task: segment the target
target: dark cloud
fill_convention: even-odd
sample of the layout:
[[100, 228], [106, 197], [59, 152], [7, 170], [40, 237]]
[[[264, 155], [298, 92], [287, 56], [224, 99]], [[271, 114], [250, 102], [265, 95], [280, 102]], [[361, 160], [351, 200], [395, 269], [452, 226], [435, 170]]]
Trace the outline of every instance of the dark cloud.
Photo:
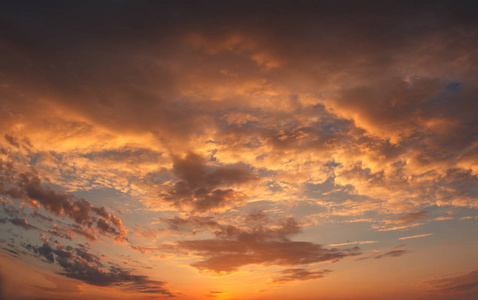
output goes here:
[[19, 253], [18, 252], [8, 248], [1, 248], [6, 251], [15, 257], [18, 257], [19, 255]]
[[140, 148], [127, 146], [116, 149], [102, 151], [90, 152], [84, 155], [86, 158], [97, 161], [106, 160], [104, 161], [115, 163], [119, 163], [119, 162], [133, 165], [137, 165], [157, 162], [162, 157], [163, 153], [146, 148]]
[[33, 225], [29, 224], [27, 220], [22, 218], [23, 219], [17, 218], [13, 218], [15, 219], [9, 219], [9, 222], [13, 224], [14, 225], [24, 228], [26, 230], [33, 229], [37, 229], [37, 227]]
[[9, 141], [7, 142], [9, 143], [13, 146], [17, 148], [21, 147], [19, 142], [14, 136], [6, 135], [5, 136], [4, 135], [5, 139], [5, 140]]
[[56, 230], [60, 230], [56, 232], [61, 232], [67, 236], [67, 237], [72, 234], [77, 234], [90, 241], [96, 241], [98, 237], [94, 234], [90, 228], [81, 227], [81, 226], [76, 224], [68, 228], [62, 228], [56, 227], [52, 230], [58, 229]]
[[62, 275], [82, 281], [92, 285], [101, 286], [113, 286], [127, 292], [153, 294], [162, 295], [168, 297], [175, 297], [170, 291], [163, 286], [167, 283], [160, 281], [152, 280], [147, 276], [133, 274], [129, 271], [113, 265], [107, 268], [98, 255], [89, 252], [89, 248], [81, 244], [76, 248], [69, 246], [63, 246], [60, 244], [51, 245], [47, 242], [40, 246], [36, 246], [29, 244], [23, 246], [51, 263], [57, 262], [63, 269]]
[[425, 219], [428, 213], [427, 211], [420, 211], [416, 212], [403, 215], [400, 217], [392, 221], [393, 223], [401, 225], [405, 225], [419, 221]]
[[[67, 232], [63, 232], [56, 229], [49, 229], [48, 232], [49, 233], [55, 236], [56, 236], [67, 239], [68, 240], [72, 240], [74, 236], [71, 234]], [[88, 240], [93, 240], [89, 238]]]
[[393, 250], [386, 252], [382, 254], [380, 254], [374, 257], [376, 259], [378, 259], [386, 257], [399, 257], [403, 255], [404, 254], [408, 253], [409, 251], [401, 249], [397, 250]]
[[[124, 2], [91, 7], [92, 3], [84, 3], [72, 10], [61, 4], [37, 6], [31, 11], [20, 5], [10, 4], [3, 10], [5, 78], [13, 88], [2, 89], [10, 111], [37, 118], [33, 104], [39, 98], [48, 98], [48, 103], [79, 115], [90, 123], [71, 120], [68, 133], [80, 128], [90, 133], [98, 126], [118, 134], [128, 132], [153, 134], [169, 148], [181, 153], [189, 149], [194, 138], [206, 134], [220, 148], [242, 152], [254, 149], [267, 148], [262, 157], [286, 157], [291, 160], [302, 153], [322, 153], [330, 158], [332, 152], [342, 149], [357, 155], [350, 158], [353, 162], [372, 160], [372, 165], [404, 163], [408, 168], [370, 170], [371, 184], [380, 184], [394, 190], [415, 191], [419, 176], [445, 163], [446, 167], [438, 171], [434, 181], [445, 181], [444, 171], [458, 167], [462, 172], [478, 162], [475, 146], [477, 125], [474, 115], [477, 71], [474, 53], [476, 48], [476, 21], [470, 5], [462, 1], [423, 2], [418, 5], [406, 1], [371, 4], [363, 0], [346, 5], [332, 1], [271, 3], [235, 2], [226, 4], [214, 1], [204, 5], [193, 3], [173, 3], [151, 4], [146, 10], [143, 3]], [[231, 172], [222, 168], [197, 182], [181, 169], [181, 159], [175, 159], [176, 174], [180, 180], [165, 199], [174, 204], [189, 204], [199, 211], [207, 211], [241, 199], [233, 188], [221, 187], [230, 184]], [[158, 151], [126, 146], [102, 151], [92, 151], [82, 156], [94, 160], [153, 161]], [[454, 192], [464, 191], [458, 185], [452, 194], [442, 187], [443, 202], [452, 203]], [[471, 189], [466, 189], [464, 205], [473, 206], [475, 197]], [[2, 122], [15, 124], [14, 118], [6, 116]], [[233, 176], [236, 184], [241, 174], [235, 169]], [[231, 87], [228, 93], [214, 86]], [[350, 177], [360, 177], [357, 171]]]
[[380, 252], [376, 254], [370, 256], [362, 257], [355, 260], [359, 261], [366, 260], [373, 258], [376, 259], [380, 259], [390, 257], [399, 257], [410, 252], [409, 250], [401, 249], [399, 248], [402, 248], [406, 245], [400, 245], [395, 247], [394, 247], [384, 252]]
[[60, 193], [47, 186], [42, 186], [41, 181], [38, 177], [33, 174], [24, 173], [19, 175], [19, 178], [16, 189], [12, 188], [5, 191], [5, 194], [15, 198], [37, 201], [49, 211], [57, 215], [63, 214], [71, 218], [79, 224], [84, 224], [90, 222], [90, 214], [92, 207], [88, 201], [81, 199], [75, 200], [72, 195], [65, 193]]
[[96, 225], [96, 226], [99, 230], [99, 231], [103, 233], [115, 235], [117, 232], [116, 228], [110, 225], [106, 220], [102, 218], [98, 218]]
[[179, 179], [168, 193], [162, 195], [165, 201], [170, 202], [179, 207], [190, 206], [196, 211], [200, 212], [204, 212], [218, 208], [237, 205], [241, 202], [243, 195], [230, 187], [239, 186], [257, 180], [257, 177], [249, 170], [241, 166], [227, 166], [211, 167], [207, 166], [205, 159], [197, 154], [190, 152], [183, 158], [174, 155], [173, 174]]
[[293, 218], [277, 220], [269, 220], [262, 212], [249, 215], [247, 222], [247, 228], [241, 228], [230, 225], [221, 226], [214, 232], [216, 239], [180, 241], [173, 245], [173, 249], [184, 250], [192, 254], [206, 258], [191, 265], [202, 271], [208, 271], [230, 273], [236, 271], [242, 266], [253, 264], [274, 265], [287, 266], [309, 264], [327, 261], [337, 261], [347, 256], [360, 254], [359, 247], [339, 250], [334, 248], [329, 249], [310, 242], [298, 242], [290, 240], [289, 236], [299, 233], [301, 228]]
[[30, 214], [30, 216], [40, 220], [44, 222], [52, 222], [54, 221], [53, 218], [45, 216], [46, 215], [41, 214], [36, 211], [34, 211], [34, 212]]
[[212, 229], [216, 228], [220, 226], [218, 222], [212, 217], [200, 216], [191, 216], [187, 218], [182, 218], [177, 216], [173, 218], [162, 218], [161, 221], [168, 226], [169, 230], [180, 232], [190, 232], [195, 233], [202, 230], [208, 229]]
[[281, 275], [272, 279], [272, 283], [280, 284], [288, 282], [297, 280], [302, 281], [323, 278], [325, 274], [332, 272], [332, 271], [328, 269], [316, 270], [312, 270], [298, 268], [286, 269], [280, 272], [277, 272]]
[[[113, 237], [117, 240], [125, 240], [126, 231], [122, 223], [121, 219], [107, 212], [104, 207], [95, 207], [88, 201], [84, 199], [79, 199], [68, 193], [59, 192], [49, 186], [44, 184], [37, 174], [33, 173], [17, 173], [13, 164], [2, 164], [0, 167], [0, 193], [13, 198], [20, 199], [25, 202], [36, 208], [42, 206], [48, 211], [56, 215], [69, 217], [76, 223], [71, 230], [91, 240], [95, 240], [97, 238], [90, 232], [90, 228], [94, 223], [101, 233]], [[5, 211], [11, 215], [16, 215], [15, 208], [2, 199], [1, 201]], [[52, 221], [52, 220], [36, 212], [31, 215], [44, 221]], [[23, 227], [33, 228], [24, 218]], [[14, 225], [20, 226], [22, 222], [15, 218]]]
[[10, 216], [17, 217], [21, 216], [22, 214], [21, 210], [15, 207], [13, 201], [12, 201], [9, 199], [5, 199], [2, 197], [0, 197], [0, 202], [5, 213]]
[[[107, 220], [111, 221], [118, 229], [122, 230], [123, 228], [123, 227], [121, 219], [107, 212], [105, 208], [103, 207], [98, 208], [96, 207], [92, 207], [92, 211], [93, 211], [100, 216], [101, 216]], [[102, 221], [105, 222], [105, 220]]]
[[34, 253], [39, 255], [39, 257], [43, 257], [44, 258], [48, 261], [52, 263], [53, 263], [55, 259], [54, 260], [53, 250], [49, 244], [47, 243], [45, 243], [41, 246], [34, 246], [30, 244], [24, 245], [24, 247], [28, 250], [33, 251]]
[[423, 282], [433, 288], [435, 292], [444, 293], [447, 299], [474, 299], [478, 293], [478, 271], [475, 270], [467, 273], [463, 273], [458, 275], [455, 274], [447, 276], [439, 277], [435, 279]]

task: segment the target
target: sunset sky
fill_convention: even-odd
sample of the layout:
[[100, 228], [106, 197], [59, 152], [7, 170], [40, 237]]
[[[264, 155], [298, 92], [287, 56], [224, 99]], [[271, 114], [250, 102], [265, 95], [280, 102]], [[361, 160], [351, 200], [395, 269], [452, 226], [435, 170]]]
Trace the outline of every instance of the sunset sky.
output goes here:
[[373, 300], [478, 300], [478, 2], [472, 1], [28, 1], [1, 1], [0, 10], [0, 300], [104, 299]]

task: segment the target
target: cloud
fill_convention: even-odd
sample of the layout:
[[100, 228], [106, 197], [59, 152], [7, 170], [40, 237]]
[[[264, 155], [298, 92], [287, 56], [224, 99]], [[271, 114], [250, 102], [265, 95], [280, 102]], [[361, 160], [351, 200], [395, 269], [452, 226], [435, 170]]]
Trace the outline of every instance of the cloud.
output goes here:
[[424, 219], [428, 213], [427, 211], [418, 211], [418, 212], [406, 214], [392, 221], [391, 222], [395, 224], [402, 225], [407, 225]]
[[20, 146], [20, 144], [18, 140], [13, 136], [7, 134], [4, 136], [6, 141], [13, 146], [17, 148], [21, 147]]
[[373, 228], [379, 231], [385, 231], [400, 230], [407, 229], [411, 227], [416, 227], [422, 225], [424, 222], [420, 222], [426, 219], [429, 212], [425, 211], [419, 211], [417, 212], [404, 214], [397, 218], [396, 219], [379, 221], [378, 223], [372, 225]]
[[432, 220], [439, 221], [453, 220], [456, 218], [449, 216], [439, 216], [441, 217], [437, 217]]
[[[435, 292], [446, 295], [446, 298], [451, 298], [460, 296], [466, 299], [471, 299], [478, 294], [478, 271], [474, 270], [467, 273], [455, 274], [440, 277], [430, 280], [423, 282], [427, 285], [433, 288]], [[465, 298], [466, 294], [470, 296], [470, 298]]]
[[[463, 1], [409, 3], [400, 1], [374, 5], [361, 1], [350, 3], [345, 11], [342, 2], [271, 2], [214, 1], [213, 5], [180, 2], [150, 3], [147, 10], [142, 2], [117, 2], [93, 7], [86, 2], [71, 9], [60, 3], [22, 5], [11, 0], [1, 14], [0, 139], [0, 192], [4, 199], [16, 199], [72, 224], [36, 219], [34, 225], [47, 224], [51, 236], [94, 241], [106, 237], [126, 242], [127, 221], [138, 221], [140, 229], [154, 218], [167, 228], [141, 232], [153, 243], [159, 231], [167, 233], [165, 240], [184, 252], [201, 255], [195, 266], [207, 270], [231, 272], [250, 264], [293, 266], [302, 262], [340, 259], [354, 252], [319, 245], [314, 239], [298, 243], [290, 238], [300, 230], [295, 220], [307, 218], [309, 226], [369, 219], [374, 230], [385, 231], [418, 227], [431, 220], [430, 214], [436, 207], [476, 209], [478, 177], [477, 118], [476, 18], [474, 8]], [[291, 213], [294, 219], [272, 219], [255, 227], [235, 222], [248, 206], [262, 206], [266, 202], [273, 214]], [[76, 192], [97, 196], [106, 189], [117, 192], [113, 209], [100, 208], [103, 199], [72, 196]], [[197, 240], [173, 242], [178, 234], [212, 231], [214, 236], [196, 235]], [[10, 218], [25, 228], [30, 222], [29, 216], [11, 214]], [[383, 258], [401, 255], [403, 249], [390, 249]], [[166, 210], [181, 211], [180, 218]], [[118, 210], [128, 211], [119, 219]], [[151, 246], [131, 246], [141, 250]]]
[[385, 253], [378, 255], [373, 258], [378, 259], [385, 257], [399, 257], [406, 253], [410, 252], [406, 250], [392, 250]]
[[14, 225], [24, 228], [26, 230], [33, 229], [37, 229], [37, 227], [28, 223], [29, 222], [25, 219], [15, 218], [13, 219], [8, 219], [10, 220], [8, 221]]
[[55, 231], [55, 228], [61, 232], [63, 232], [67, 236], [73, 234], [81, 236], [87, 240], [92, 241], [96, 241], [97, 237], [90, 228], [85, 228], [79, 225], [75, 224], [68, 228], [61, 228], [53, 226]]
[[400, 248], [404, 246], [405, 245], [401, 245], [391, 249], [384, 253], [378, 254], [374, 256], [374, 259], [380, 259], [386, 257], [399, 257], [405, 254], [410, 252], [410, 251], [402, 249], [398, 249]]
[[192, 206], [194, 211], [203, 212], [226, 206], [231, 206], [238, 205], [243, 197], [239, 192], [234, 191], [231, 187], [238, 186], [257, 180], [251, 171], [241, 166], [233, 166], [208, 168], [205, 159], [194, 153], [190, 152], [183, 158], [174, 156], [173, 174], [180, 179], [174, 183], [174, 187], [165, 194], [161, 195], [165, 201], [170, 202], [178, 207]]
[[6, 251], [11, 255], [15, 257], [17, 257], [21, 254], [20, 253], [14, 250], [7, 248], [2, 247], [2, 250]]
[[71, 218], [79, 224], [84, 224], [90, 221], [90, 212], [92, 207], [90, 203], [83, 199], [75, 201], [71, 195], [66, 193], [59, 193], [49, 187], [42, 187], [40, 178], [31, 173], [24, 173], [19, 175], [16, 188], [10, 188], [4, 191], [5, 194], [15, 198], [20, 198], [29, 201], [34, 205], [38, 202], [49, 211], [57, 215], [63, 214]]
[[380, 250], [373, 250], [373, 252], [377, 254], [375, 254], [368, 256], [358, 258], [357, 261], [365, 260], [373, 258], [376, 259], [380, 259], [390, 257], [399, 257], [410, 252], [410, 251], [403, 249], [399, 249], [401, 248], [405, 246], [406, 245], [400, 245], [395, 247], [394, 247], [387, 250], [383, 252]]
[[189, 231], [195, 233], [202, 230], [209, 229], [213, 229], [219, 227], [220, 225], [213, 217], [207, 216], [191, 216], [187, 218], [183, 218], [176, 216], [173, 218], [162, 218], [161, 221], [167, 225], [169, 230], [179, 232], [185, 232]]
[[[69, 193], [62, 193], [43, 183], [39, 176], [33, 172], [19, 173], [12, 162], [7, 164], [3, 163], [0, 166], [1, 177], [0, 178], [0, 194], [14, 198], [19, 199], [35, 208], [43, 207], [48, 211], [58, 216], [64, 216], [73, 220], [76, 224], [73, 230], [79, 233], [85, 233], [84, 236], [91, 240], [96, 239], [92, 233], [86, 233], [95, 222], [99, 232], [105, 235], [114, 237], [118, 241], [125, 240], [127, 232], [122, 224], [121, 219], [107, 212], [104, 207], [95, 207], [88, 201], [84, 199], [78, 199]], [[15, 217], [11, 222], [15, 225], [30, 229], [37, 228], [27, 223], [29, 222], [25, 219], [21, 220]], [[2, 204], [5, 209], [11, 211], [14, 207], [7, 208], [6, 203], [2, 198]], [[38, 217], [45, 221], [52, 221], [53, 220], [42, 218], [38, 213], [33, 217]]]
[[206, 294], [205, 297], [217, 297], [218, 295], [224, 293], [220, 291], [209, 291], [209, 294]]
[[[112, 6], [103, 19], [84, 11], [61, 14], [45, 23], [45, 8], [38, 8], [38, 14], [31, 17], [43, 25], [36, 36], [7, 18], [16, 32], [5, 35], [11, 46], [4, 48], [9, 83], [2, 90], [6, 104], [4, 141], [10, 148], [22, 142], [22, 135], [29, 136], [45, 153], [54, 148], [64, 159], [63, 172], [72, 161], [83, 174], [74, 173], [63, 185], [72, 185], [81, 180], [83, 187], [90, 185], [131, 189], [145, 197], [156, 198], [157, 194], [144, 195], [149, 175], [157, 184], [161, 167], [176, 164], [177, 185], [164, 194], [167, 202], [202, 212], [218, 209], [243, 201], [241, 192], [226, 185], [234, 184], [225, 169], [209, 170], [209, 179], [201, 182], [203, 190], [180, 168], [181, 155], [193, 148], [200, 156], [215, 150], [218, 163], [240, 177], [233, 165], [239, 162], [251, 167], [277, 171], [278, 175], [269, 177], [273, 183], [290, 183], [285, 198], [296, 192], [293, 181], [304, 180], [314, 184], [333, 173], [337, 184], [352, 187], [354, 194], [373, 198], [376, 205], [367, 205], [368, 210], [399, 213], [419, 210], [428, 204], [474, 207], [477, 163], [474, 131], [476, 123], [468, 107], [474, 107], [475, 72], [469, 71], [469, 52], [476, 47], [472, 18], [456, 19], [456, 15], [469, 15], [463, 4], [452, 4], [449, 9], [422, 3], [422, 9], [431, 13], [426, 17], [398, 3], [382, 8], [357, 6], [354, 14], [367, 17], [352, 18], [329, 2], [324, 7], [309, 3], [305, 9], [286, 3], [273, 8], [274, 14], [264, 18], [262, 10], [252, 4], [246, 16], [258, 23], [244, 23], [245, 10], [237, 4], [215, 7], [216, 14], [197, 7], [198, 15], [174, 4], [162, 5], [158, 16], [133, 17]], [[57, 28], [67, 15], [84, 23], [84, 32], [68, 25], [69, 35]], [[120, 15], [131, 21], [130, 34], [119, 32], [115, 25]], [[343, 212], [364, 213], [344, 204]], [[212, 28], [206, 19], [222, 24], [221, 29]], [[327, 161], [336, 164], [327, 172], [322, 172]], [[42, 98], [42, 110], [30, 108]], [[176, 159], [164, 156], [170, 150], [178, 155]], [[372, 33], [370, 28], [384, 28], [380, 34]], [[152, 43], [151, 47], [134, 47], [142, 43]], [[107, 174], [107, 180], [89, 181]], [[428, 45], [434, 45], [434, 51], [424, 52]], [[144, 32], [145, 22], [153, 32]], [[101, 24], [100, 31], [90, 23]], [[108, 55], [110, 47], [117, 55]]]
[[[49, 233], [56, 236], [70, 240], [74, 239], [73, 238], [73, 234], [61, 228], [60, 228], [55, 224], [54, 223], [53, 229], [49, 229], [48, 232]], [[96, 240], [96, 238], [92, 240]], [[90, 238], [89, 240], [91, 240]]]
[[277, 284], [281, 284], [297, 280], [302, 281], [316, 279], [323, 278], [325, 274], [332, 272], [331, 270], [327, 269], [317, 270], [298, 269], [286, 269], [278, 273], [282, 275], [272, 279], [272, 283]]
[[289, 236], [299, 233], [301, 229], [293, 218], [276, 220], [276, 224], [270, 222], [263, 213], [250, 214], [247, 223], [249, 228], [240, 228], [230, 225], [222, 227], [215, 231], [216, 239], [180, 241], [168, 246], [174, 249], [179, 249], [205, 258], [191, 265], [203, 272], [210, 271], [217, 273], [229, 273], [237, 271], [242, 266], [253, 264], [288, 266], [309, 264], [330, 261], [335, 262], [345, 257], [361, 254], [358, 247], [339, 250], [334, 248], [330, 249], [311, 242], [298, 242], [290, 240]]
[[370, 244], [377, 243], [377, 241], [353, 241], [355, 242], [350, 242], [335, 244], [330, 244], [327, 246], [333, 247], [337, 247], [350, 245], [354, 245], [361, 244], [359, 245], [366, 244]]
[[426, 234], [422, 234], [410, 236], [408, 236], [397, 238], [400, 240], [412, 239], [425, 237], [433, 235], [433, 233], [430, 233]]
[[173, 293], [163, 286], [167, 283], [160, 281], [152, 280], [147, 276], [133, 274], [129, 271], [113, 264], [108, 267], [106, 265], [98, 255], [89, 252], [88, 248], [80, 244], [78, 247], [64, 246], [57, 244], [53, 246], [46, 242], [40, 246], [28, 244], [23, 247], [44, 258], [51, 263], [57, 262], [63, 270], [60, 274], [67, 277], [79, 280], [92, 285], [99, 286], [112, 286], [120, 289], [126, 292], [162, 295], [168, 297], [174, 297]]

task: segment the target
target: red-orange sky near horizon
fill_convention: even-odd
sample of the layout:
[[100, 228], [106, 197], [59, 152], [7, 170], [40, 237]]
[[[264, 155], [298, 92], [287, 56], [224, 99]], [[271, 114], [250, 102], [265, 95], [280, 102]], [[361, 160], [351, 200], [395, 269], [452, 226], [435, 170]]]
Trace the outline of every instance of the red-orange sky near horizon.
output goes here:
[[478, 300], [478, 4], [467, 1], [210, 1], [2, 1], [0, 10], [0, 300], [65, 299], [103, 299], [378, 300]]

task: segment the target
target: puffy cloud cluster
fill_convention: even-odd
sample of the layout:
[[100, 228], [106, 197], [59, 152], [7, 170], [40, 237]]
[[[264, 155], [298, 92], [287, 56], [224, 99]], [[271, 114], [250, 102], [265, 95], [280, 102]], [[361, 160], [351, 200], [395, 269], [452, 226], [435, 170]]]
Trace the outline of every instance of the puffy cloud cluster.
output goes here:
[[[35, 169], [25, 172], [21, 172], [21, 163], [17, 163], [11, 159], [4, 160], [0, 158], [0, 194], [4, 196], [20, 200], [34, 208], [42, 207], [47, 211], [55, 215], [71, 219], [74, 223], [70, 228], [62, 231], [73, 231], [82, 235], [90, 240], [96, 240], [93, 227], [100, 233], [106, 236], [114, 237], [118, 241], [122, 241], [126, 239], [127, 232], [122, 223], [121, 219], [112, 214], [108, 213], [104, 207], [95, 207], [88, 201], [82, 198], [78, 199], [69, 193], [57, 191], [51, 187], [43, 183]], [[37, 228], [29, 223], [26, 219], [15, 218], [9, 221], [14, 225], [21, 226], [26, 229]], [[2, 204], [8, 214], [8, 209], [15, 209], [11, 204], [7, 209], [6, 201], [2, 199]], [[52, 234], [59, 234], [58, 230], [54, 228]], [[35, 212], [32, 217], [38, 217], [41, 215]], [[43, 217], [43, 219], [51, 222], [54, 220]]]
[[166, 195], [161, 195], [165, 201], [173, 203], [176, 207], [192, 207], [194, 211], [200, 212], [204, 212], [227, 206], [236, 206], [243, 200], [244, 196], [230, 187], [239, 186], [258, 179], [249, 169], [242, 166], [228, 166], [212, 168], [208, 168], [205, 159], [198, 155], [193, 153], [188, 153], [186, 157], [182, 158], [174, 156], [173, 174], [180, 179], [175, 182], [174, 186]]

